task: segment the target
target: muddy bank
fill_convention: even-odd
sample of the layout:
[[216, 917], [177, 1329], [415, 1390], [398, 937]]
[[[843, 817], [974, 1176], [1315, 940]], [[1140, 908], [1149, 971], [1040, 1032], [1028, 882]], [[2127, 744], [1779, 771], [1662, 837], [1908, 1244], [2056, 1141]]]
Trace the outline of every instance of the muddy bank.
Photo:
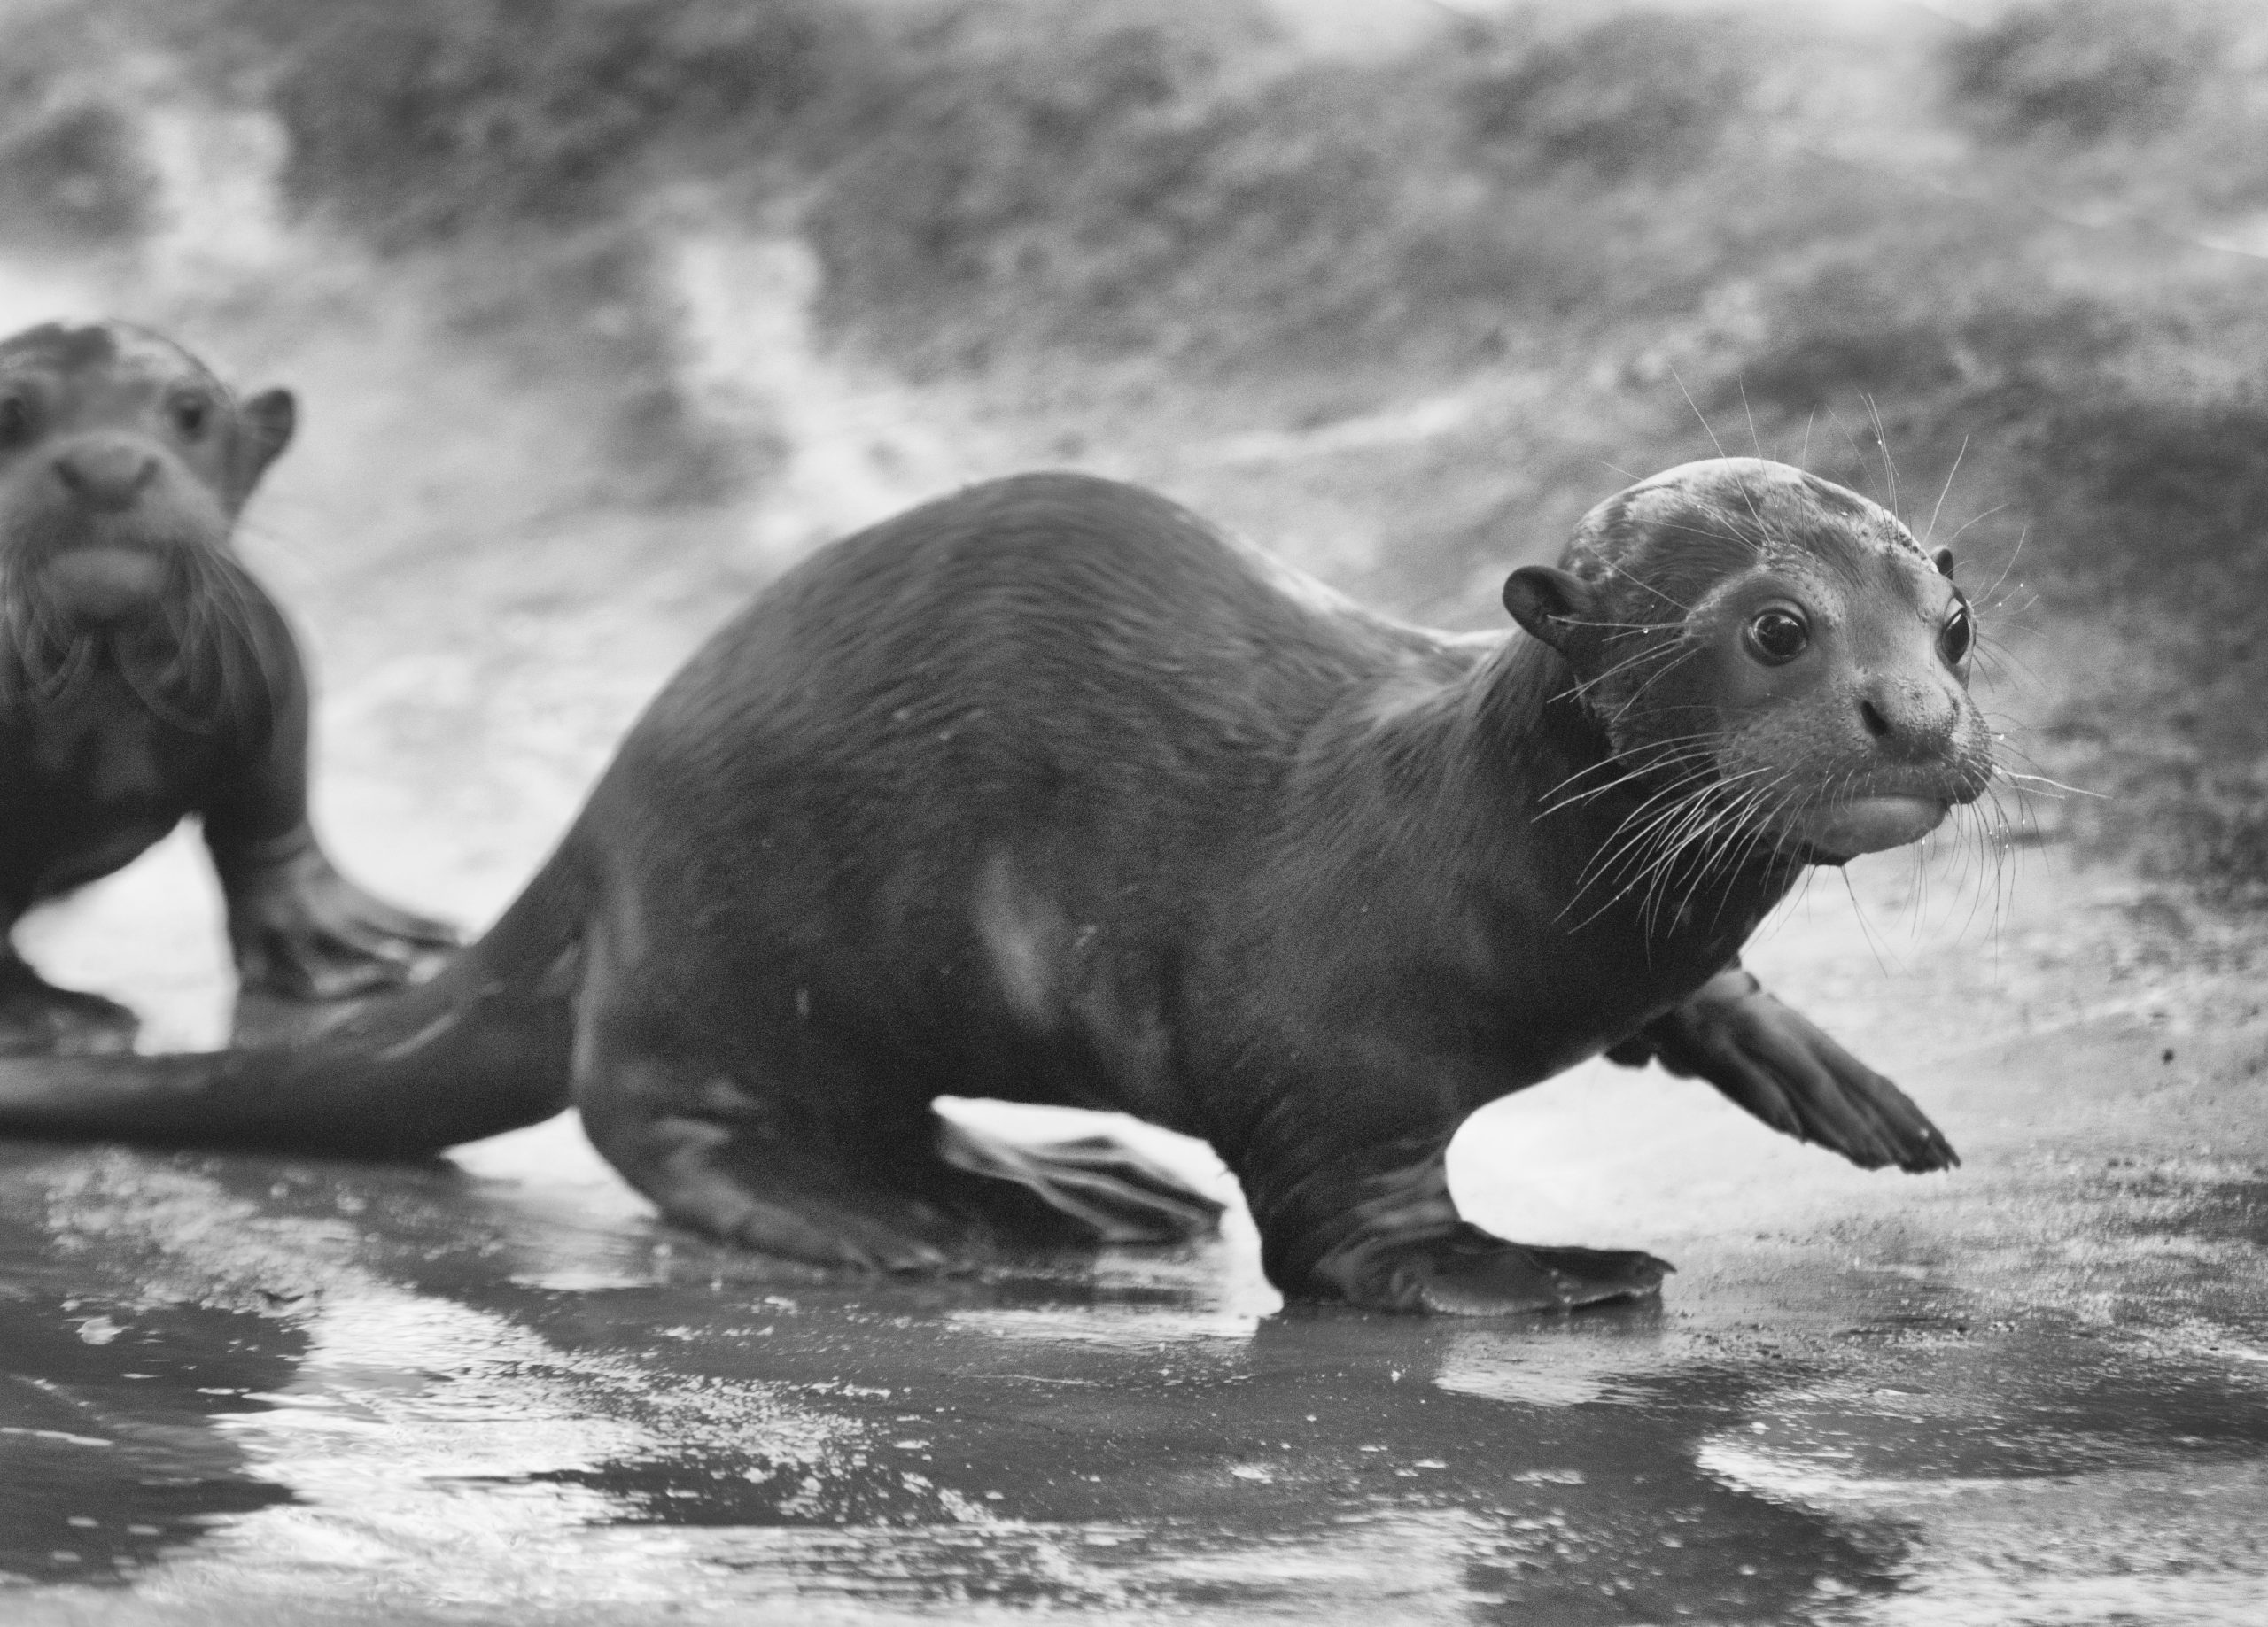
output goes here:
[[[1459, 1196], [1478, 1219], [1522, 1238], [1646, 1246], [1679, 1263], [1660, 1305], [1528, 1324], [1461, 1324], [1281, 1309], [1239, 1212], [1217, 1246], [973, 1283], [833, 1282], [664, 1234], [563, 1119], [416, 1170], [13, 1147], [0, 1187], [5, 1554], [12, 1618], [40, 1622], [604, 1620], [772, 1608], [799, 1620], [993, 1619], [1045, 1607], [1150, 1619], [1957, 1622], [2243, 1621], [2268, 1579], [2257, 1530], [2268, 1508], [2268, 1144], [2250, 1101], [2268, 1035], [2244, 944], [2138, 906], [2132, 886], [2034, 855], [1998, 918], [1970, 918], [1953, 858], [1860, 868], [1854, 895], [1821, 886], [1765, 938], [1752, 964], [1915, 1090], [1968, 1159], [1949, 1177], [1867, 1175], [1771, 1135], [1698, 1086], [1595, 1065], [1481, 1114], [1452, 1155]], [[1166, 1155], [1223, 1181], [1201, 1150], [1167, 1140]]]

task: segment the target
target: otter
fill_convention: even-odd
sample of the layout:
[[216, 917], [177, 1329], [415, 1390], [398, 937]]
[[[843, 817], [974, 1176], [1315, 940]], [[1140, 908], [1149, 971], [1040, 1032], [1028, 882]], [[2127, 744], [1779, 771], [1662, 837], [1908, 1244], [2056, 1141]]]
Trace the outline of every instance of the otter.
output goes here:
[[0, 1055], [103, 1053], [131, 1047], [136, 1018], [111, 999], [48, 985], [12, 948], [8, 935], [27, 910], [120, 869], [190, 815], [198, 815], [221, 881], [245, 1011], [264, 999], [329, 1003], [406, 980], [456, 942], [451, 928], [375, 898], [340, 874], [319, 846], [307, 817], [308, 684], [292, 637], [276, 604], [235, 556], [231, 533], [248, 496], [294, 433], [295, 399], [280, 389], [237, 401], [201, 362], [160, 335], [116, 322], [37, 326], [0, 341]]
[[1973, 615], [1950, 569], [1872, 501], [1790, 467], [1727, 459], [1680, 467], [1621, 492], [1585, 517], [1560, 563], [1510, 573], [1510, 636], [1446, 637], [1370, 614], [1140, 488], [1063, 473], [980, 484], [835, 543], [787, 573], [707, 643], [636, 723], [563, 842], [493, 929], [427, 985], [384, 996], [307, 1043], [273, 1050], [0, 1064], [0, 1132], [365, 1156], [420, 1155], [579, 1107], [592, 1142], [672, 1222], [817, 1265], [934, 1272], [1042, 1241], [1171, 1239], [1204, 1230], [1216, 1206], [1107, 1139], [1019, 1148], [951, 1126], [932, 1107], [941, 1093], [1123, 1111], [1209, 1142], [1243, 1183], [1272, 1282], [1291, 1299], [1472, 1315], [1552, 1311], [1656, 1292], [1667, 1266], [1641, 1251], [1518, 1245], [1467, 1223], [1447, 1189], [1443, 1151], [1472, 1111], [1599, 1053], [1701, 1077], [1767, 1124], [1868, 1166], [1935, 1171], [1958, 1160], [1921, 1110], [1740, 968], [1739, 946], [1804, 870], [1915, 841], [1984, 791], [1994, 771], [1990, 736], [1967, 691]]

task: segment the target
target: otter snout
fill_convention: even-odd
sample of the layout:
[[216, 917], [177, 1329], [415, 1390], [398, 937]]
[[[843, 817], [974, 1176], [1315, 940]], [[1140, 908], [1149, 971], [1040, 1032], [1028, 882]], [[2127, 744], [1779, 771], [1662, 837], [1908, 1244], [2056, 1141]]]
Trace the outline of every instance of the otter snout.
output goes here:
[[1860, 723], [1877, 755], [1900, 763], [1938, 761], [1953, 752], [1968, 709], [1963, 693], [1947, 683], [1925, 679], [1878, 678], [1862, 686], [1855, 701]]
[[168, 563], [159, 554], [139, 547], [82, 546], [58, 553], [46, 563], [43, 575], [50, 595], [61, 607], [90, 622], [112, 621], [130, 615], [156, 600], [168, 585]]
[[1855, 797], [1806, 810], [1793, 828], [1805, 844], [1815, 853], [1837, 861], [1902, 846], [1918, 841], [1938, 827], [1950, 810], [1943, 799], [1918, 794], [1886, 794]]
[[73, 503], [97, 514], [116, 514], [132, 507], [158, 476], [160, 461], [148, 444], [125, 437], [84, 438], [58, 451], [52, 460], [52, 469]]

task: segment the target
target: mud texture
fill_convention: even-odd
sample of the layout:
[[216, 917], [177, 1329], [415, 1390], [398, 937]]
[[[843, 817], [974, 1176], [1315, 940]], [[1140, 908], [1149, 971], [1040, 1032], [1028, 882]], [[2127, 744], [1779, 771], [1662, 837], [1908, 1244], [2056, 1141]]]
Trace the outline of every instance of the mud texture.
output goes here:
[[[1767, 1133], [1694, 1084], [1596, 1065], [1482, 1114], [1451, 1157], [1459, 1193], [1484, 1221], [1525, 1236], [1644, 1246], [1680, 1263], [1659, 1307], [1480, 1324], [1279, 1309], [1240, 1213], [1219, 1245], [984, 1282], [919, 1284], [830, 1278], [719, 1251], [660, 1229], [563, 1120], [413, 1170], [15, 1145], [0, 1151], [0, 1610], [20, 1623], [1020, 1619], [1038, 1609], [1167, 1621], [2246, 1622], [2268, 1588], [2267, 1143], [2252, 1082], [2268, 1043], [2245, 934], [2031, 851], [1992, 893], [1961, 886], [1964, 858], [1883, 862], [1821, 883], [1765, 937], [1751, 964], [1915, 1090], [1968, 1158], [1949, 1178], [1864, 1174]], [[147, 923], [197, 909], [186, 850], [89, 906], [67, 935], [147, 970], [140, 992], [189, 1028], [202, 1000]], [[1200, 1148], [1161, 1139], [1167, 1154], [1224, 1182]]]

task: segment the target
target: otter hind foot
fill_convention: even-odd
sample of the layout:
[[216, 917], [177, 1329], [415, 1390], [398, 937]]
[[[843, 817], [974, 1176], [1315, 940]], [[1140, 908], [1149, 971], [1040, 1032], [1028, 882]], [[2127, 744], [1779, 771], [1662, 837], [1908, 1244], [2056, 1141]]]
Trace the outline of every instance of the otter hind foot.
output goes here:
[[1380, 1260], [1371, 1282], [1349, 1289], [1348, 1298], [1376, 1308], [1468, 1316], [1495, 1316], [1557, 1313], [1656, 1296], [1663, 1278], [1675, 1269], [1666, 1262], [1641, 1251], [1519, 1244], [1499, 1238], [1465, 1222], [1449, 1235], [1399, 1246]]
[[1656, 1296], [1664, 1277], [1674, 1269], [1666, 1262], [1640, 1251], [1525, 1246], [1490, 1239], [1495, 1247], [1470, 1251], [1438, 1266], [1419, 1285], [1420, 1307], [1437, 1313], [1483, 1316], [1562, 1312]]
[[939, 1159], [957, 1170], [984, 1178], [981, 1205], [986, 1220], [1017, 1242], [1060, 1246], [1179, 1243], [1214, 1236], [1225, 1205], [1190, 1186], [1169, 1170], [1113, 1137], [1098, 1135], [1038, 1144], [1019, 1144], [940, 1117], [936, 1150]]
[[56, 988], [42, 979], [21, 959], [9, 954], [0, 960], [0, 1056], [85, 1056], [117, 1054], [131, 1051], [140, 1021], [129, 1008], [99, 995]]

